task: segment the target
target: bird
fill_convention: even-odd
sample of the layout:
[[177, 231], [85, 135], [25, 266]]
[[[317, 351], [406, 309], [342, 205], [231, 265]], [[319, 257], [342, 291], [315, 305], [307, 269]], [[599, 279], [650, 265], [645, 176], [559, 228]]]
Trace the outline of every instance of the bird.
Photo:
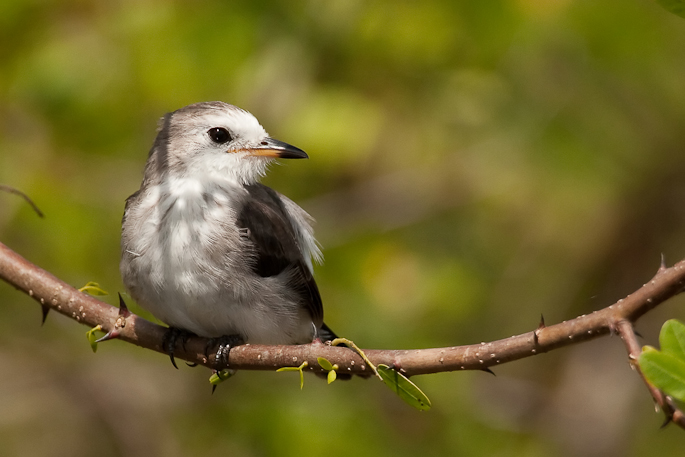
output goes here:
[[[227, 360], [227, 350], [240, 343], [289, 345], [332, 340], [337, 336], [324, 322], [322, 299], [313, 275], [313, 261], [322, 262], [322, 253], [313, 233], [311, 216], [289, 198], [259, 182], [273, 162], [279, 159], [305, 159], [309, 156], [301, 149], [270, 137], [256, 118], [249, 112], [228, 103], [214, 101], [191, 104], [165, 115], [158, 124], [157, 135], [148, 156], [140, 189], [127, 198], [122, 223], [120, 273], [129, 295], [143, 308], [174, 330], [221, 341], [219, 353]], [[172, 360], [177, 337], [173, 334], [166, 348]]]

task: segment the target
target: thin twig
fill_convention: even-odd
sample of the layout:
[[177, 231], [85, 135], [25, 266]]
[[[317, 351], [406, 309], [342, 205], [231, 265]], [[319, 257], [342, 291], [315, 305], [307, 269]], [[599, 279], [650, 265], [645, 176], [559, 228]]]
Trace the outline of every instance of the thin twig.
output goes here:
[[379, 374], [375, 365], [368, 358], [365, 354], [363, 350], [358, 347], [354, 342], [346, 338], [336, 338], [330, 342], [330, 345], [333, 346], [345, 345], [350, 348], [354, 350], [364, 361], [371, 369], [378, 378], [383, 382], [383, 377]]
[[0, 191], [4, 191], [10, 193], [21, 196], [33, 209], [39, 217], [43, 218], [45, 216], [42, 212], [32, 200], [31, 198], [21, 191], [13, 187], [4, 184], [0, 184]]

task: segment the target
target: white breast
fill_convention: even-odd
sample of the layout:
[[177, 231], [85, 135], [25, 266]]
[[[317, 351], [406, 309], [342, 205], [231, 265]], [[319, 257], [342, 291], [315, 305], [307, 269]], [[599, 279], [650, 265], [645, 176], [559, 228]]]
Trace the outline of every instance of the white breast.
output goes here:
[[239, 333], [253, 343], [283, 344], [307, 341], [312, 332], [310, 317], [290, 296], [286, 277], [279, 276], [267, 278], [258, 277], [251, 271], [249, 251], [235, 223], [237, 215], [236, 210], [247, 194], [243, 187], [230, 182], [208, 183], [192, 179], [172, 180], [168, 190], [156, 186], [150, 187], [138, 206], [129, 209], [126, 220], [135, 222], [125, 224], [122, 236], [122, 276], [133, 298], [142, 306], [168, 325], [185, 329], [207, 338]]

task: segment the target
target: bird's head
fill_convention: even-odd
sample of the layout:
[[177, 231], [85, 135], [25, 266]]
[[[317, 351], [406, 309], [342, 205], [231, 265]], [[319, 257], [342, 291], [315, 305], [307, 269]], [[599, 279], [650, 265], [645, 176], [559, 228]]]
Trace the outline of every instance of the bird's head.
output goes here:
[[232, 179], [243, 184], [255, 183], [266, 171], [269, 164], [275, 159], [308, 158], [307, 154], [298, 148], [270, 137], [252, 114], [232, 105], [221, 102], [204, 102], [187, 106], [166, 115], [160, 122], [158, 134], [150, 154], [146, 171], [146, 178], [154, 180], [151, 175], [159, 177], [165, 174], [177, 177], [210, 176]]

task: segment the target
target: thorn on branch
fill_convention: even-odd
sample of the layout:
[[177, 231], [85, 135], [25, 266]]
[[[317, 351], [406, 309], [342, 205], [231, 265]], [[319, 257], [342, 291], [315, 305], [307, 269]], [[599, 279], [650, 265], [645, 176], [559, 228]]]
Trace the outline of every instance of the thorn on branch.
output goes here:
[[119, 316], [126, 318], [131, 314], [121, 295], [121, 293], [118, 293], [119, 301]]
[[44, 325], [46, 321], [48, 315], [51, 308], [47, 305], [41, 305], [42, 311], [42, 320], [41, 325]]
[[682, 421], [681, 421], [683, 413], [682, 412], [675, 403], [672, 397], [669, 396], [662, 392], [664, 401], [661, 409], [665, 415], [665, 419], [663, 423], [660, 428], [665, 428], [669, 424], [673, 422], [679, 423], [682, 427]]
[[661, 259], [660, 266], [657, 272], [657, 276], [658, 275], [662, 273], [667, 269], [666, 264], [665, 257], [664, 253], [661, 253]]
[[483, 368], [482, 371], [492, 374], [493, 376], [497, 376], [496, 375], [491, 369], [486, 367], [487, 368]]
[[131, 314], [130, 310], [127, 307], [120, 293], [119, 294], [119, 308], [118, 317], [113, 328], [101, 338], [95, 341], [97, 343], [103, 342], [111, 339], [115, 339], [119, 337], [121, 328], [125, 327], [126, 323], [126, 318], [130, 316]]
[[668, 414], [666, 414], [664, 422], [661, 424], [660, 429], [663, 429], [667, 427], [672, 421], [672, 416]]
[[115, 339], [119, 337], [119, 332], [114, 330], [111, 330], [111, 331], [107, 333], [102, 337], [96, 340], [95, 339], [95, 343], [100, 343], [111, 339]]

